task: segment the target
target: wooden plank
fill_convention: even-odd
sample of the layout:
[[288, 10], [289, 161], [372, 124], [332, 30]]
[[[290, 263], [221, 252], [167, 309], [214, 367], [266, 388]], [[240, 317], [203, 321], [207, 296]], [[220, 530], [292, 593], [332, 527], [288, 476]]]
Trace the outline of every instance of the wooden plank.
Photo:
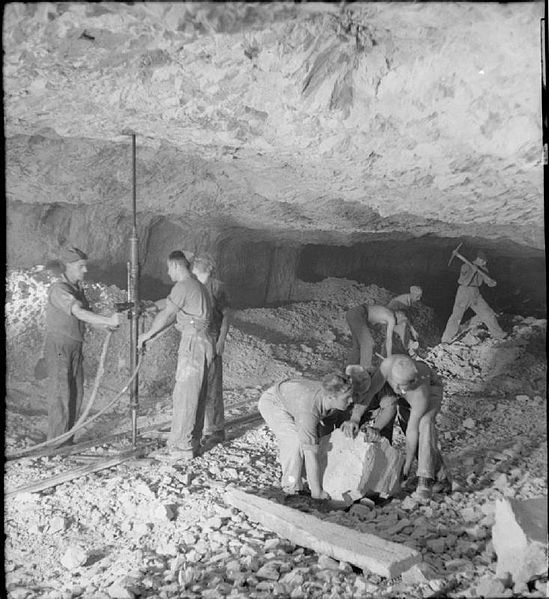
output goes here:
[[104, 460], [100, 460], [93, 463], [60, 474], [56, 476], [29, 484], [12, 490], [6, 489], [4, 497], [15, 496], [25, 492], [30, 493], [40, 492], [44, 490], [100, 470], [110, 468], [118, 465], [140, 454], [144, 449], [138, 448], [123, 453], [118, 456]]
[[319, 553], [327, 555], [337, 560], [344, 561], [384, 577], [392, 578], [397, 576], [422, 560], [420, 553], [407, 546], [382, 539], [372, 534], [362, 533], [340, 525], [320, 520], [313, 516], [254, 495], [235, 489], [231, 489], [224, 494], [224, 501], [243, 512], [252, 520], [259, 523], [266, 528], [298, 545], [310, 548]]

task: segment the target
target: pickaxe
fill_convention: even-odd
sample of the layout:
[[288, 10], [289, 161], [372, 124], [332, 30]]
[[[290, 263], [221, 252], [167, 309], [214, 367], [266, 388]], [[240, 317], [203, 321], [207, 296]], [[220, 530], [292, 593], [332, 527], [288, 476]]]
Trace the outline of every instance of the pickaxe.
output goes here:
[[460, 255], [459, 250], [464, 243], [460, 243], [452, 252], [448, 265], [449, 266], [455, 257], [460, 259], [471, 267], [492, 280], [491, 278], [485, 270], [474, 264], [467, 259], [461, 254]]

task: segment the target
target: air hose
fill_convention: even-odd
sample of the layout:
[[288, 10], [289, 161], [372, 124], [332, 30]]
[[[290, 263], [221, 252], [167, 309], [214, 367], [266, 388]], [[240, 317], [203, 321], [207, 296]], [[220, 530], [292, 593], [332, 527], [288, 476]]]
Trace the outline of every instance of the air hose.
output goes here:
[[[5, 460], [7, 461], [23, 457], [39, 449], [60, 444], [71, 437], [78, 431], [92, 423], [117, 403], [121, 397], [127, 390], [137, 375], [142, 363], [142, 359], [138, 364], [132, 373], [126, 384], [113, 400], [106, 405], [102, 409], [87, 420], [86, 419], [95, 401], [99, 387], [100, 381], [104, 373], [104, 367], [109, 343], [113, 332], [109, 331], [104, 341], [99, 365], [94, 382], [92, 393], [84, 411], [70, 430], [54, 438], [12, 454], [5, 455]], [[157, 339], [172, 327], [169, 326], [159, 332], [149, 340]]]

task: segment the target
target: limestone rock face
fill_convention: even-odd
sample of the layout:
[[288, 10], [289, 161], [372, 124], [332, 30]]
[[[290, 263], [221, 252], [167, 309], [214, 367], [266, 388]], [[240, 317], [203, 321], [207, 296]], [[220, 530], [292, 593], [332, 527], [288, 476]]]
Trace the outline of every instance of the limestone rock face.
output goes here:
[[11, 203], [88, 206], [88, 222], [122, 205], [132, 196], [128, 130], [138, 133], [139, 210], [187, 220], [193, 218], [258, 229], [357, 233], [402, 231], [412, 235], [477, 235], [494, 239], [502, 236], [537, 247], [543, 247], [543, 209], [541, 151], [539, 20], [543, 13], [543, 3], [461, 5], [457, 3], [353, 3], [347, 7], [317, 3], [108, 3], [9, 3], [4, 14], [4, 88], [7, 200]]
[[497, 501], [495, 509], [495, 523], [492, 529], [492, 541], [497, 557], [497, 576], [502, 577], [507, 573], [511, 574], [514, 584], [527, 582], [535, 576], [547, 572], [547, 496], [522, 501], [505, 498]]
[[336, 429], [329, 435], [321, 439], [319, 451], [319, 459], [322, 476], [322, 486], [330, 495], [332, 499], [349, 502], [355, 501], [361, 497], [368, 491], [375, 492], [385, 495], [395, 495], [400, 489], [399, 476], [405, 458], [383, 438], [377, 443], [366, 443], [364, 433], [360, 432], [355, 439], [348, 438], [340, 429]]

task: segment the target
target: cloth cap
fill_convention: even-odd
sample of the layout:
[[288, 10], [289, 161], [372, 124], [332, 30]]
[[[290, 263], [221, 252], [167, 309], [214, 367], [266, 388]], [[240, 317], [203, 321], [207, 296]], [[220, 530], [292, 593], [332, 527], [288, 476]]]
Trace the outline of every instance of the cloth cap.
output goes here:
[[394, 359], [391, 375], [394, 381], [399, 384], [407, 384], [413, 381], [418, 376], [418, 371], [416, 366], [412, 359], [401, 354]]
[[418, 286], [411, 286], [410, 289], [410, 293], [419, 294], [423, 293], [422, 292], [422, 289]]
[[485, 262], [487, 262], [487, 257], [485, 253], [481, 250], [477, 251], [476, 260], [480, 259], [484, 261]]
[[61, 249], [60, 254], [60, 260], [66, 264], [80, 260], [87, 260], [88, 256], [81, 250], [73, 246], [68, 246]]

